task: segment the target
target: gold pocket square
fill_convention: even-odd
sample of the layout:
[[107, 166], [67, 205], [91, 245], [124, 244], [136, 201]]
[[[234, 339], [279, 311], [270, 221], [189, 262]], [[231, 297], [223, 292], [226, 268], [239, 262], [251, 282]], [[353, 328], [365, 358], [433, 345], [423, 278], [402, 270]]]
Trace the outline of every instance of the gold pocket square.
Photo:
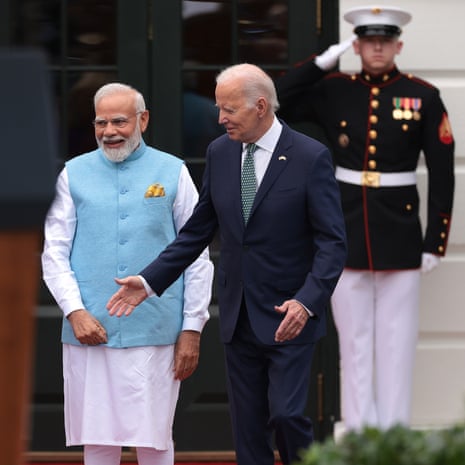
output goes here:
[[161, 197], [165, 196], [165, 192], [164, 188], [161, 184], [155, 183], [157, 184], [150, 185], [147, 189], [144, 196], [145, 198], [152, 197]]

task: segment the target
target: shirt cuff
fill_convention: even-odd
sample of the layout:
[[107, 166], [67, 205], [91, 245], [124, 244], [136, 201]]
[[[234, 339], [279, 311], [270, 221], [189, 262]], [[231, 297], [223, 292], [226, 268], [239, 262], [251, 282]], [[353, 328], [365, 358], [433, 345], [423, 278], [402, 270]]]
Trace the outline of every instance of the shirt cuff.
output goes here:
[[59, 306], [61, 309], [65, 317], [68, 317], [70, 313], [77, 310], [84, 309], [85, 309], [83, 302], [79, 299], [75, 299], [64, 302], [59, 302]]
[[302, 304], [302, 306], [309, 315], [310, 317], [314, 317], [315, 316], [313, 312], [306, 307], [303, 303], [297, 300], [296, 300], [301, 306]]
[[148, 297], [152, 297], [152, 296], [156, 295], [154, 291], [152, 289], [148, 284], [144, 277], [142, 275], [138, 275], [138, 276], [141, 280], [144, 287], [148, 295]]

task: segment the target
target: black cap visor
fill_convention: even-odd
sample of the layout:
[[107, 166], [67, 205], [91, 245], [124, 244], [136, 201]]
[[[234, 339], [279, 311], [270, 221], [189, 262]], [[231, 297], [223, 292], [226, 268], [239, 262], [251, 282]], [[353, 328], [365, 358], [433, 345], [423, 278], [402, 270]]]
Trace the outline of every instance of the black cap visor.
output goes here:
[[363, 25], [355, 28], [354, 30], [355, 34], [360, 37], [377, 36], [382, 36], [395, 37], [400, 36], [401, 30], [398, 26], [392, 25]]

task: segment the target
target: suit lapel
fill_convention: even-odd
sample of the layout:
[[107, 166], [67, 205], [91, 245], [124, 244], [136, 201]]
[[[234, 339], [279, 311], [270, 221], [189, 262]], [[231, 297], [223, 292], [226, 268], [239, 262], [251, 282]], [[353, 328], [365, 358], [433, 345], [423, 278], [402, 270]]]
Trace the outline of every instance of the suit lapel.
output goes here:
[[282, 132], [271, 158], [271, 159], [255, 197], [251, 212], [251, 217], [254, 211], [258, 206], [281, 173], [286, 168], [287, 164], [291, 161], [292, 155], [290, 152], [291, 144], [291, 135], [290, 130], [284, 123]]
[[238, 224], [244, 225], [242, 210], [241, 191], [241, 167], [242, 147], [242, 143], [234, 143], [231, 147], [231, 151], [225, 158], [226, 161], [225, 182], [232, 182], [231, 190], [232, 194], [231, 198], [233, 202], [233, 214], [239, 218]]

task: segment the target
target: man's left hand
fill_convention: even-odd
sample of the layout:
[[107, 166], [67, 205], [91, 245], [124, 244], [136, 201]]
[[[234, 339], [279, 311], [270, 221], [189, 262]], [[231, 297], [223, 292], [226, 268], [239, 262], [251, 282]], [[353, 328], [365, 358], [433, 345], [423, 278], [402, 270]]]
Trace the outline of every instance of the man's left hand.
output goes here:
[[192, 375], [198, 364], [200, 348], [200, 331], [185, 330], [180, 333], [175, 346], [174, 371], [175, 379], [182, 381]]
[[440, 257], [430, 253], [423, 253], [422, 255], [422, 259], [421, 272], [423, 273], [427, 273], [431, 271], [439, 265], [440, 261]]
[[282, 342], [293, 339], [299, 335], [309, 318], [309, 314], [299, 302], [295, 300], [288, 300], [279, 306], [275, 306], [275, 311], [286, 315], [275, 333], [275, 342]]

